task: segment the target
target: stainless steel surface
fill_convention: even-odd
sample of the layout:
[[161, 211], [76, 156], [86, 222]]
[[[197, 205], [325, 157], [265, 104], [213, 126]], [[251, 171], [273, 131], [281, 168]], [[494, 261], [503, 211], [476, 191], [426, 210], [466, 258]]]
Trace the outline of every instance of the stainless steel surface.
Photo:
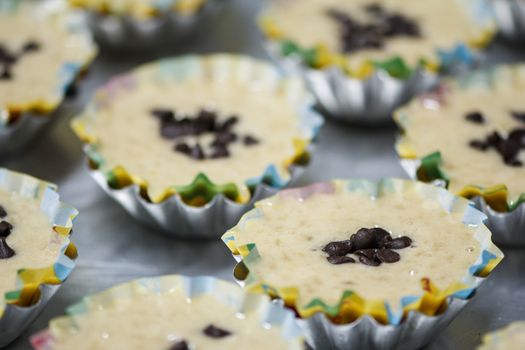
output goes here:
[[37, 137], [39, 132], [50, 122], [54, 115], [34, 116], [26, 113], [18, 120], [14, 124], [7, 126], [0, 126], [0, 156], [13, 153], [21, 149], [33, 138]]
[[[221, 17], [207, 23], [192, 40], [167, 52], [143, 51], [139, 56], [101, 57], [96, 63], [86, 80], [81, 85], [81, 94], [77, 99], [62, 106], [59, 112], [59, 119], [50, 130], [33, 144], [31, 150], [15, 159], [0, 161], [1, 165], [27, 172], [58, 184], [62, 198], [80, 210], [75, 226], [74, 241], [80, 249], [76, 270], [34, 324], [9, 349], [30, 349], [27, 337], [45, 328], [49, 319], [62, 314], [66, 306], [78, 301], [83, 296], [135, 278], [165, 274], [212, 275], [230, 280], [235, 262], [225, 245], [220, 240], [209, 242], [196, 242], [168, 239], [137, 223], [116, 203], [104, 193], [90, 177], [84, 166], [84, 159], [80, 144], [68, 127], [69, 118], [79, 110], [95, 87], [99, 86], [113, 74], [127, 70], [134, 66], [165, 54], [178, 54], [192, 52], [234, 51], [244, 52], [263, 57], [264, 51], [259, 45], [260, 36], [256, 32], [251, 16], [257, 6], [257, 0], [231, 0]], [[396, 133], [393, 127], [371, 129], [352, 127], [328, 121], [321, 131], [313, 162], [301, 179], [300, 184], [333, 178], [360, 177], [376, 180], [386, 176], [407, 177], [399, 164], [393, 147]], [[426, 349], [473, 349], [480, 341], [481, 335], [517, 319], [525, 319], [525, 250], [505, 250], [506, 258], [478, 291], [477, 295], [446, 330]], [[525, 55], [498, 44], [489, 50], [491, 59], [501, 61], [515, 61]]]

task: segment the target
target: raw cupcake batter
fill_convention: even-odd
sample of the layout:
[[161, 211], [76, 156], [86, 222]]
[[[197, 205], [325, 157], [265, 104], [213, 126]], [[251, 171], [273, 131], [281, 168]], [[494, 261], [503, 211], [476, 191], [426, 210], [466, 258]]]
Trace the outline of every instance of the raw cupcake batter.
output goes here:
[[512, 323], [504, 328], [488, 334], [483, 337], [483, 344], [477, 350], [519, 350], [525, 348], [525, 321], [521, 321]]
[[[258, 314], [252, 313], [241, 315], [214, 296], [204, 294], [189, 299], [181, 289], [166, 294], [156, 295], [150, 294], [119, 299], [107, 307], [91, 311], [86, 315], [75, 316], [75, 328], [61, 330], [51, 323], [51, 331], [56, 341], [54, 350], [79, 349], [77, 350], [106, 349], [179, 349], [174, 345], [184, 340], [190, 349], [203, 350], [207, 349], [220, 350], [241, 349], [266, 350], [270, 349], [281, 350], [300, 350], [298, 343], [287, 342], [281, 335], [282, 330], [277, 328], [266, 328], [261, 325]], [[208, 329], [211, 324], [216, 331]], [[61, 323], [61, 318], [54, 322]], [[214, 333], [215, 337], [209, 335]]]
[[[496, 130], [505, 138], [511, 130], [520, 129], [525, 130], [525, 118], [521, 120], [513, 115], [513, 111], [518, 113], [525, 112], [525, 102], [523, 98], [524, 85], [520, 83], [512, 84], [505, 81], [490, 88], [474, 88], [464, 89], [457, 87], [443, 95], [443, 103], [439, 107], [431, 100], [415, 101], [399, 114], [401, 118], [407, 118], [403, 125], [405, 132], [405, 140], [418, 158], [428, 155], [437, 151], [441, 153], [443, 163], [442, 168], [450, 179], [449, 190], [457, 192], [467, 185], [474, 185], [486, 187], [503, 184], [508, 187], [510, 201], [517, 200], [520, 194], [525, 193], [525, 166], [506, 164], [499, 153], [493, 147], [483, 151], [468, 144], [474, 140], [481, 141]], [[467, 114], [480, 113], [484, 122], [475, 122], [467, 120]], [[522, 149], [516, 158], [525, 164], [525, 153]]]
[[[305, 306], [315, 298], [320, 298], [331, 306], [339, 301], [344, 291], [350, 290], [369, 300], [387, 300], [394, 309], [398, 307], [401, 296], [422, 295], [421, 278], [428, 278], [439, 288], [445, 289], [453, 283], [461, 281], [468, 273], [468, 269], [480, 254], [480, 246], [474, 236], [475, 229], [462, 224], [463, 212], [448, 214], [435, 200], [425, 199], [414, 189], [400, 194], [384, 194], [375, 199], [362, 192], [328, 194], [316, 194], [302, 201], [290, 196], [279, 196], [260, 202], [258, 206], [263, 212], [263, 218], [248, 221], [243, 229], [232, 228], [237, 247], [254, 242], [261, 258], [248, 264], [248, 268], [255, 278], [275, 287], [297, 287], [299, 294], [298, 305]], [[394, 251], [400, 255], [400, 261], [373, 266], [360, 263], [331, 264], [327, 260], [327, 254], [321, 250], [330, 242], [347, 240], [362, 227], [367, 228], [380, 227], [391, 233], [393, 237], [408, 236], [412, 241], [412, 246]], [[457, 205], [467, 205], [465, 200]]]
[[74, 28], [72, 23], [67, 22], [69, 14], [60, 6], [60, 1], [13, 1], [9, 0], [4, 3], [4, 8], [11, 6], [16, 9], [12, 11], [0, 11], [0, 123], [6, 121], [10, 114], [1, 110], [18, 111], [35, 108], [46, 112], [56, 106], [62, 98], [64, 90], [74, 79], [76, 72], [92, 58], [95, 52], [88, 35], [82, 28]]
[[366, 10], [367, 6], [377, 4], [390, 13], [399, 13], [407, 19], [414, 21], [420, 32], [420, 36], [409, 36], [405, 35], [386, 38], [383, 48], [368, 48], [351, 52], [346, 55], [349, 66], [353, 69], [358, 69], [361, 64], [373, 60], [384, 61], [400, 55], [411, 66], [417, 64], [421, 58], [428, 58], [436, 53], [438, 48], [451, 49], [459, 43], [472, 39], [480, 38], [480, 30], [473, 20], [465, 11], [465, 6], [461, 6], [458, 0], [383, 0], [379, 1], [369, 0], [275, 0], [265, 15], [275, 24], [284, 39], [292, 40], [305, 48], [313, 48], [321, 44], [326, 46], [332, 52], [343, 52], [341, 25], [327, 12], [334, 9], [344, 14], [350, 15], [353, 19], [364, 25], [369, 24], [376, 14]]
[[[143, 83], [130, 90], [121, 92], [104, 106], [95, 111], [93, 117], [83, 118], [88, 133], [96, 138], [99, 152], [104, 160], [103, 170], [107, 171], [119, 165], [124, 167], [129, 173], [147, 181], [150, 197], [156, 198], [168, 188], [190, 184], [199, 173], [204, 173], [215, 184], [235, 183], [245, 196], [249, 192], [244, 181], [263, 174], [268, 165], [276, 163], [282, 174], [286, 174], [286, 162], [295, 156], [293, 140], [299, 138], [303, 139], [296, 108], [289, 100], [284, 82], [276, 87], [257, 85], [251, 86], [245, 83], [191, 78], [180, 82], [158, 80], [158, 84]], [[179, 120], [187, 116], [197, 116], [202, 109], [215, 111], [221, 124], [234, 115], [239, 120], [230, 128], [240, 139], [249, 136], [257, 140], [256, 144], [248, 145], [244, 142], [237, 141], [229, 144], [229, 157], [197, 159], [175, 150], [176, 143], [183, 142], [192, 147], [199, 143], [206, 152], [210, 152], [210, 144], [214, 138], [208, 133], [197, 137], [167, 138], [161, 136], [161, 123], [153, 111], [160, 109], [174, 112]], [[144, 68], [143, 75], [151, 68]]]
[[10, 257], [3, 254], [4, 258], [0, 260], [0, 315], [5, 305], [4, 294], [16, 290], [17, 272], [21, 269], [33, 269], [44, 268], [54, 265], [59, 255], [62, 244], [62, 238], [53, 231], [53, 227], [48, 218], [40, 209], [40, 199], [28, 198], [0, 189], [0, 204], [7, 214], [5, 217], [0, 218], [0, 227], [5, 227], [1, 222], [7, 222], [13, 226], [5, 241], [8, 247], [16, 253]]

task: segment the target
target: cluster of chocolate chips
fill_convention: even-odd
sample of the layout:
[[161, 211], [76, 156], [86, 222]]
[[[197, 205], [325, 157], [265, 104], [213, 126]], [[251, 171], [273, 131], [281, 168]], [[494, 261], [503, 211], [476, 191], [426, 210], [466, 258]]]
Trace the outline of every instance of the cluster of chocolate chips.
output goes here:
[[0, 221], [0, 259], [6, 259], [10, 258], [15, 255], [15, 251], [8, 245], [6, 241], [7, 237], [11, 234], [13, 227], [8, 221], [4, 220], [7, 216], [7, 212], [4, 207], [0, 205], [0, 219], [3, 221]]
[[40, 48], [40, 44], [34, 41], [28, 41], [22, 48], [18, 53], [13, 53], [8, 50], [9, 49], [0, 43], [0, 67], [3, 70], [0, 70], [0, 80], [9, 80], [13, 78], [11, 70], [13, 65], [24, 55], [30, 53], [37, 52]]
[[342, 50], [347, 53], [370, 48], [382, 48], [386, 40], [390, 38], [402, 36], [409, 37], [420, 37], [421, 33], [418, 24], [413, 20], [397, 12], [389, 12], [380, 5], [375, 3], [365, 6], [365, 10], [370, 17], [371, 21], [367, 23], [361, 23], [357, 20], [349, 15], [337, 9], [330, 9], [327, 14], [336, 21], [340, 25], [341, 31]]
[[[211, 338], [215, 338], [218, 339], [230, 336], [232, 334], [231, 332], [221, 328], [217, 327], [212, 324], [210, 324], [203, 330], [203, 334]], [[182, 340], [173, 344], [169, 349], [170, 350], [189, 350], [190, 348], [188, 342], [184, 340]]]
[[[230, 156], [229, 146], [233, 143], [241, 141], [245, 146], [252, 146], [259, 143], [258, 139], [250, 135], [245, 135], [241, 137], [233, 131], [234, 127], [238, 122], [238, 117], [232, 115], [222, 122], [220, 121], [216, 112], [206, 110], [202, 110], [194, 117], [187, 117], [178, 118], [173, 110], [165, 109], [154, 109], [150, 113], [159, 119], [160, 123], [160, 133], [163, 138], [177, 140], [174, 150], [196, 160], [226, 158]], [[205, 134], [213, 134], [213, 141], [207, 147], [206, 153], [200, 142], [196, 141], [194, 147], [183, 141], [190, 136], [197, 137]]]
[[[482, 140], [476, 139], [469, 142], [470, 146], [481, 151], [486, 151], [491, 148], [497, 151], [502, 158], [505, 164], [516, 167], [523, 166], [523, 162], [518, 158], [521, 151], [525, 149], [525, 128], [515, 128], [508, 133], [507, 137], [502, 136], [498, 131], [494, 131]], [[479, 112], [471, 112], [465, 115], [466, 120], [478, 124], [484, 124], [486, 121], [485, 117]], [[514, 118], [525, 123], [525, 112], [518, 112], [514, 111], [510, 113]]]
[[400, 260], [400, 255], [393, 250], [402, 249], [411, 246], [412, 242], [410, 238], [405, 236], [393, 238], [390, 233], [381, 228], [361, 228], [347, 240], [330, 242], [321, 250], [328, 254], [327, 261], [335, 265], [347, 263], [354, 263], [357, 261], [348, 254], [353, 254], [358, 257], [360, 263], [370, 266], [378, 266], [382, 263], [394, 263]]

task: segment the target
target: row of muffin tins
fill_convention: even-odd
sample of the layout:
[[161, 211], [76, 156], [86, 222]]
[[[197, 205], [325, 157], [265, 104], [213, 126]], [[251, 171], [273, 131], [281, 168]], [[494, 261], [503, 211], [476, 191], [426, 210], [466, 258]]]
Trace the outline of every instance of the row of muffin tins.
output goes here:
[[[285, 190], [261, 203], [262, 206], [284, 198], [294, 201], [299, 205], [319, 195], [333, 195], [345, 193], [351, 196], [369, 193], [372, 197], [393, 195], [402, 196], [415, 190], [423, 199], [437, 203], [449, 213], [461, 214], [461, 224], [476, 232], [476, 239], [480, 245], [479, 256], [469, 270], [468, 277], [461, 286], [443, 291], [434, 288], [424, 289], [423, 294], [404, 303], [402, 313], [396, 316], [385, 303], [385, 310], [380, 313], [377, 308], [360, 304], [351, 293], [347, 295], [349, 303], [340, 310], [342, 318], [354, 314], [350, 322], [339, 322], [330, 308], [320, 312], [318, 306], [303, 309], [300, 305], [290, 306], [289, 288], [280, 289], [276, 286], [265, 286], [263, 281], [250, 276], [249, 268], [259, 256], [253, 244], [242, 245], [237, 242], [248, 221], [264, 219], [257, 208], [247, 213], [236, 226], [223, 235], [223, 241], [231, 249], [239, 263], [234, 272], [240, 285], [256, 293], [241, 294], [234, 286], [211, 278], [169, 276], [135, 281], [88, 298], [67, 310], [71, 318], [52, 321], [50, 329], [36, 335], [32, 339], [33, 346], [40, 350], [52, 350], [59, 344], [65, 334], [78, 331], [75, 318], [99, 310], [97, 304], [110, 309], [113, 302], [135, 295], [158, 295], [169, 299], [174, 290], [182, 288], [189, 298], [209, 294], [245, 314], [255, 311], [250, 306], [255, 298], [263, 310], [261, 324], [267, 327], [281, 329], [283, 338], [287, 339], [288, 349], [299, 349], [303, 336], [315, 349], [344, 349], [356, 347], [416, 349], [426, 344], [445, 328], [471, 300], [476, 290], [503, 258], [501, 251], [492, 244], [489, 231], [483, 222], [485, 216], [466, 201], [439, 187], [407, 180], [387, 179], [377, 183], [359, 180], [337, 181], [316, 184], [297, 189]], [[63, 247], [54, 267], [44, 275], [38, 273], [20, 289], [19, 297], [23, 295], [23, 299], [13, 299], [7, 305], [0, 320], [2, 331], [0, 335], [1, 345], [6, 345], [18, 336], [38, 315], [73, 270], [77, 254], [75, 246], [67, 239], [73, 227], [72, 221], [77, 214], [77, 210], [60, 202], [54, 186], [25, 175], [0, 169], [1, 189], [25, 196], [33, 196], [41, 202], [41, 210], [51, 217], [56, 233], [64, 237]], [[256, 294], [261, 293], [280, 298], [300, 316], [277, 303]], [[358, 241], [359, 233], [351, 237], [352, 244], [366, 244]], [[394, 244], [400, 248], [412, 243], [403, 241], [403, 246]], [[30, 270], [24, 270], [30, 276]]]

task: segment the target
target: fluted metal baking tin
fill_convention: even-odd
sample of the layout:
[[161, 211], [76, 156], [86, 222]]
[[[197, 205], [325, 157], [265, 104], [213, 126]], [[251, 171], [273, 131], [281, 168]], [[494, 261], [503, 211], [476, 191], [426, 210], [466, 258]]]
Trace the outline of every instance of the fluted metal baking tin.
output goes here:
[[[406, 318], [398, 325], [381, 325], [373, 317], [366, 315], [349, 324], [339, 325], [332, 323], [323, 313], [318, 313], [307, 319], [298, 319], [299, 324], [304, 331], [307, 342], [316, 350], [372, 349], [377, 350], [408, 350], [421, 348], [439, 335], [454, 319], [472, 298], [464, 300], [451, 297], [447, 299], [447, 308], [443, 313], [436, 316], [429, 316], [413, 311], [409, 312]], [[237, 263], [234, 269], [234, 278], [244, 289], [247, 270], [239, 256], [233, 255]], [[476, 279], [479, 284], [480, 279]]]
[[[499, 245], [512, 247], [525, 246], [525, 203], [523, 203], [513, 210], [509, 212], [498, 212], [488, 206], [484, 199], [480, 197], [475, 197], [473, 201], [478, 209], [482, 211], [487, 216], [486, 225], [492, 233], [492, 240]], [[416, 159], [403, 159], [400, 163], [403, 168], [412, 179], [417, 180], [417, 170], [422, 162]], [[434, 182], [439, 186], [443, 186], [441, 179]]]
[[5, 126], [0, 125], [0, 156], [4, 156], [15, 152], [21, 149], [35, 137], [50, 121], [50, 116], [47, 115], [43, 116], [35, 116], [29, 113], [25, 113], [22, 117], [13, 124]]
[[491, 0], [492, 9], [496, 23], [501, 34], [507, 39], [516, 41], [525, 40], [525, 3], [520, 0]]
[[40, 298], [37, 303], [29, 307], [22, 307], [10, 304], [6, 306], [4, 313], [0, 319], [0, 348], [2, 348], [10, 343], [22, 333], [36, 318], [43, 310], [48, 302], [59, 288], [61, 285], [46, 285], [48, 284], [40, 286]]
[[[237, 203], [227, 198], [221, 194], [216, 196], [208, 203], [201, 207], [196, 207], [185, 204], [179, 195], [174, 195], [158, 204], [147, 201], [141, 196], [139, 185], [133, 185], [120, 189], [114, 189], [109, 186], [106, 177], [99, 171], [90, 169], [90, 174], [109, 196], [123, 206], [127, 212], [139, 221], [169, 236], [190, 239], [216, 239], [226, 231], [237, 223], [242, 215], [253, 207], [253, 203], [276, 193], [279, 189], [263, 184], [257, 185], [249, 202], [245, 203]], [[291, 170], [291, 183], [304, 171], [304, 167], [294, 166]]]
[[427, 316], [417, 312], [411, 312], [400, 325], [382, 325], [369, 316], [362, 317], [350, 324], [344, 325], [335, 325], [323, 314], [319, 313], [308, 319], [298, 321], [305, 332], [308, 343], [316, 349], [323, 350], [362, 349], [389, 350], [406, 350], [419, 349], [428, 343], [444, 330], [469, 301], [451, 298], [445, 312], [437, 316]]
[[401, 105], [405, 104], [417, 95], [429, 90], [439, 82], [439, 76], [427, 70], [421, 69], [414, 71], [408, 79], [398, 79], [391, 76], [384, 70], [376, 70], [371, 76], [364, 80], [350, 77], [339, 68], [333, 67], [320, 70], [304, 67], [298, 58], [290, 57], [281, 57], [277, 43], [267, 43], [266, 49], [274, 61], [288, 72], [302, 75], [310, 91], [315, 97], [319, 107], [332, 117], [338, 120], [363, 124], [378, 124], [390, 122], [392, 112]]
[[173, 13], [163, 15], [149, 19], [136, 19], [129, 16], [107, 15], [98, 13], [91, 11], [87, 11], [87, 21], [97, 42], [101, 45], [108, 48], [128, 49], [129, 50], [141, 48], [164, 43], [172, 43], [185, 37], [191, 34], [194, 29], [207, 18], [215, 13], [220, 9], [222, 2], [228, 0], [208, 0], [198, 12], [192, 15], [184, 15]]
[[[271, 302], [268, 296], [257, 294], [252, 294], [244, 292], [233, 283], [220, 280], [213, 277], [203, 276], [190, 277], [178, 275], [166, 276], [140, 279], [115, 287], [100, 294], [107, 294], [106, 304], [120, 297], [127, 297], [134, 292], [129, 290], [135, 286], [147, 292], [156, 293], [161, 293], [179, 286], [184, 289], [186, 295], [190, 299], [202, 294], [212, 294], [220, 301], [232, 307], [241, 314], [256, 312], [261, 315], [260, 324], [264, 327], [277, 327], [282, 329], [281, 336], [289, 342], [289, 350], [300, 350], [303, 333], [296, 321], [293, 312], [276, 303]], [[34, 335], [31, 339], [32, 347], [38, 350], [52, 350], [54, 346], [54, 340], [49, 330]], [[78, 314], [78, 309], [82, 313], [86, 313], [87, 307], [82, 307], [82, 302], [70, 308], [72, 314]], [[89, 297], [84, 299], [85, 304]]]

